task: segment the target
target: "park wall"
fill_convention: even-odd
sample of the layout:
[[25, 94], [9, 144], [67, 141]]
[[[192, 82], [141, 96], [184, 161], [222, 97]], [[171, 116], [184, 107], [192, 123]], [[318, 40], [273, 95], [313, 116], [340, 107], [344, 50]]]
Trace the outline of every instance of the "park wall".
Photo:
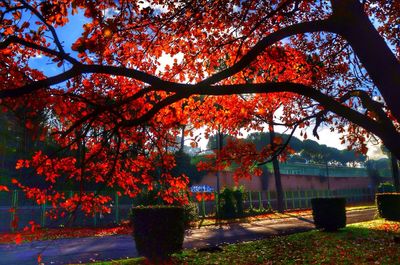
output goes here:
[[[358, 176], [346, 177], [336, 177], [316, 176], [292, 174], [281, 174], [282, 185], [284, 190], [324, 190], [328, 189], [332, 190], [349, 189], [366, 189], [371, 188], [371, 178], [363, 176], [357, 177]], [[275, 177], [270, 173], [265, 177], [254, 176], [250, 179], [241, 179], [238, 184], [244, 186], [246, 190], [257, 191], [267, 190], [270, 191], [275, 191]], [[232, 172], [228, 172], [220, 172], [220, 187], [232, 187], [236, 186], [234, 181]], [[216, 189], [217, 178], [215, 173], [207, 173], [199, 183], [195, 183], [195, 185], [207, 185]], [[391, 180], [386, 178], [382, 181], [389, 181]]]

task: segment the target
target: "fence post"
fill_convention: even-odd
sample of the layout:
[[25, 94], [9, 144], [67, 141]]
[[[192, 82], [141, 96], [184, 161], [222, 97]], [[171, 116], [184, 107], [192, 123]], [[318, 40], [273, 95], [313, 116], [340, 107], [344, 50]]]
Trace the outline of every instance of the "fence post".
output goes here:
[[47, 201], [46, 199], [43, 205], [42, 203], [42, 207], [41, 211], [42, 209], [41, 218], [41, 227], [45, 227], [46, 223], [46, 207]]
[[259, 204], [259, 208], [260, 210], [264, 208], [263, 205], [262, 196], [260, 190], [258, 193]]
[[14, 228], [13, 221], [14, 221], [17, 208], [18, 202], [18, 190], [13, 190], [12, 195], [12, 211], [9, 213], [11, 214], [10, 218], [11, 222], [10, 224], [12, 232], [16, 231], [15, 230], [15, 226]]
[[302, 200], [300, 190], [297, 190], [297, 194], [298, 204], [298, 208], [300, 208], [301, 210], [302, 206]]
[[216, 215], [218, 219], [220, 215], [219, 212], [220, 214], [219, 204], [220, 206], [219, 201], [219, 196], [218, 192], [215, 192], [214, 195], [216, 207]]
[[294, 193], [294, 191], [290, 191], [292, 202], [292, 209], [295, 209], [296, 207]]
[[119, 197], [117, 192], [115, 192], [115, 216], [116, 222], [118, 225], [119, 221]]
[[250, 210], [253, 208], [252, 201], [252, 192], [250, 191], [248, 192], [249, 196]]
[[203, 219], [206, 215], [205, 206], [205, 202], [204, 198], [202, 198], [201, 204]]
[[288, 209], [287, 198], [287, 193], [285, 190], [284, 195], [285, 207], [286, 211]]
[[93, 220], [94, 227], [97, 227], [97, 213], [94, 213]]
[[308, 208], [308, 203], [309, 197], [308, 196], [308, 192], [309, 191], [305, 190], [305, 207]]
[[267, 191], [268, 208], [269, 206], [270, 210], [272, 208], [271, 205], [271, 200], [270, 191]]

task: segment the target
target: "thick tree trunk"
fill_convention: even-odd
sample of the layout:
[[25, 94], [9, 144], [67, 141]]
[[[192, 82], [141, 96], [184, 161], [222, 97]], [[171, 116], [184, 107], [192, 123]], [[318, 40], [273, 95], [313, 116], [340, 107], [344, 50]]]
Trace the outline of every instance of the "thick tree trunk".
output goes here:
[[[279, 161], [278, 161], [277, 157], [276, 157], [272, 160], [274, 173], [275, 181], [277, 196], [277, 209], [279, 213], [283, 213], [284, 211], [284, 203], [283, 190], [279, 165]], [[275, 134], [273, 125], [272, 120], [269, 125], [270, 139], [271, 147], [274, 148], [274, 142]]]
[[348, 41], [382, 95], [387, 105], [399, 122], [400, 120], [400, 106], [399, 102], [400, 94], [400, 63], [390, 49], [384, 39], [380, 36], [378, 32], [363, 9], [363, 5], [357, 0], [331, 0], [333, 11], [332, 19], [334, 22], [333, 30], [344, 37]]
[[398, 161], [396, 157], [392, 154], [390, 154], [391, 165], [393, 181], [395, 187], [397, 192], [400, 192], [400, 188], [399, 173]]

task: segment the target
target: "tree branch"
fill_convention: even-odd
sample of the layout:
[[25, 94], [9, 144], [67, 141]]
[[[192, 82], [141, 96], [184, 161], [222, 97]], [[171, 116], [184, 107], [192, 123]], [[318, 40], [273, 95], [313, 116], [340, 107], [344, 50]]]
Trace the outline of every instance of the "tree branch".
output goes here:
[[389, 128], [391, 132], [396, 133], [394, 126], [382, 128], [378, 122], [344, 105], [340, 102], [329, 96], [310, 86], [295, 83], [285, 82], [266, 82], [268, 83], [248, 84], [224, 85], [207, 86], [199, 87], [195, 86], [190, 89], [190, 94], [209, 95], [230, 95], [234, 94], [259, 93], [290, 92], [308, 97], [320, 103], [326, 110], [331, 111], [339, 115], [379, 136], [386, 135]]
[[198, 83], [199, 86], [208, 85], [214, 84], [235, 74], [239, 72], [255, 60], [257, 56], [261, 54], [267, 47], [287, 37], [298, 34], [315, 32], [320, 31], [329, 31], [331, 26], [331, 22], [329, 19], [316, 21], [305, 22], [288, 26], [268, 35], [262, 39], [245, 55], [235, 64], [228, 68], [209, 77]]

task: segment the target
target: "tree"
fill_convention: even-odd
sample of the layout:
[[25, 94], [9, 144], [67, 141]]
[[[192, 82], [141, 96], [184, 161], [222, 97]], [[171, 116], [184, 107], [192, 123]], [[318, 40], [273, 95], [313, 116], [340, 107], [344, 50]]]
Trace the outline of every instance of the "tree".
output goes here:
[[377, 191], [376, 190], [378, 186], [381, 182], [381, 176], [379, 171], [378, 170], [377, 165], [378, 163], [376, 161], [372, 160], [368, 160], [366, 163], [367, 173], [368, 175], [371, 179], [371, 186], [373, 191]]
[[[99, 9], [94, 4], [88, 5], [70, 0], [59, 4], [38, 4], [25, 1], [15, 2], [2, 1], [2, 52], [6, 69], [15, 72], [12, 79], [4, 75], [2, 98], [24, 95], [87, 74], [99, 74], [125, 76], [150, 85], [135, 96], [137, 98], [148, 92], [161, 90], [175, 94], [157, 103], [146, 116], [133, 118], [128, 124], [132, 125], [149, 119], [160, 108], [194, 94], [223, 94], [288, 91], [307, 96], [320, 103], [326, 111], [333, 112], [360, 126], [381, 138], [389, 149], [398, 157], [400, 152], [396, 140], [398, 136], [395, 120], [400, 118], [400, 109], [396, 103], [400, 64], [385, 40], [393, 45], [398, 56], [398, 30], [395, 26], [399, 7], [382, 0], [376, 3], [334, 0], [317, 3], [293, 0], [274, 3], [259, 3], [221, 2], [208, 6], [196, 1], [178, 4], [174, 1], [159, 5], [142, 6], [132, 3], [99, 3]], [[229, 78], [249, 69], [255, 64], [265, 64], [261, 58], [271, 45], [281, 45], [279, 41], [290, 36], [291, 41], [299, 50], [313, 55], [320, 54], [319, 62], [327, 61], [327, 72], [313, 84], [292, 83], [289, 79], [283, 82], [262, 79], [256, 84], [241, 84], [235, 76], [233, 84]], [[73, 50], [79, 52], [79, 58], [70, 55], [64, 48], [54, 27], [66, 25], [72, 13], [76, 13], [78, 9], [83, 9], [85, 15], [92, 23], [85, 23], [83, 35], [71, 46]], [[26, 75], [21, 69], [29, 66], [26, 59], [38, 54], [45, 54], [61, 66], [69, 64], [70, 69], [49, 79], [37, 72]], [[181, 65], [177, 63], [167, 68], [161, 79], [155, 76], [157, 69], [153, 61], [164, 53], [174, 55], [180, 53], [189, 54]], [[385, 112], [386, 107], [372, 98], [374, 87], [371, 91], [358, 89], [360, 82], [373, 80], [391, 113]], [[214, 74], [212, 72], [222, 55], [229, 58], [226, 69]], [[39, 25], [35, 26], [31, 23], [17, 23], [24, 20], [23, 12], [34, 14]], [[354, 65], [361, 75], [350, 75], [353, 62], [362, 62], [364, 69], [358, 64]], [[14, 57], [23, 48], [28, 56], [17, 62]], [[102, 11], [108, 8], [116, 10], [117, 15], [108, 18]], [[376, 30], [368, 16], [376, 18], [382, 25]], [[355, 109], [361, 104], [368, 115], [362, 115]], [[123, 47], [136, 51], [134, 55], [122, 53]], [[339, 76], [343, 84], [335, 84], [332, 79]], [[221, 33], [223, 28], [233, 28], [232, 32]], [[135, 65], [138, 69], [124, 68], [126, 64]], [[325, 92], [333, 89], [337, 90], [336, 96]], [[311, 42], [304, 38], [304, 34], [311, 34]], [[52, 38], [46, 38], [44, 32], [49, 32]], [[110, 106], [97, 111], [110, 111]], [[178, 83], [186, 78], [188, 84]], [[54, 46], [46, 47], [50, 40]], [[12, 82], [18, 78], [24, 82]], [[258, 78], [258, 73], [250, 73]], [[114, 107], [118, 107], [121, 103], [116, 103]]]
[[[343, 142], [365, 154], [367, 135], [372, 134], [378, 136], [396, 157], [400, 158], [399, 132], [400, 108], [397, 103], [400, 71], [397, 21], [400, 7], [396, 1], [371, 1], [345, 0], [315, 1], [290, 0], [274, 1], [219, 1], [210, 3], [202, 1], [169, 1], [161, 2], [102, 1], [90, 2], [77, 0], [54, 2], [1, 0], [0, 5], [0, 92], [1, 104], [11, 108], [23, 105], [30, 110], [26, 121], [34, 120], [38, 109], [49, 109], [58, 122], [48, 127], [54, 139], [64, 149], [80, 150], [80, 161], [72, 157], [50, 157], [40, 151], [29, 160], [20, 161], [17, 167], [30, 166], [52, 184], [62, 172], [80, 181], [84, 179], [119, 187], [126, 193], [135, 196], [142, 185], [150, 187], [156, 182], [164, 188], [160, 194], [171, 204], [174, 200], [173, 193], [184, 186], [187, 180], [178, 180], [169, 173], [174, 163], [168, 148], [192, 113], [210, 99], [199, 95], [238, 95], [246, 93], [268, 93], [279, 97], [281, 92], [291, 95], [292, 101], [301, 103], [299, 108], [285, 108], [284, 124], [303, 127], [312, 125], [308, 119], [315, 119], [314, 135], [318, 137], [318, 127], [324, 123], [343, 135]], [[67, 27], [78, 14], [84, 14], [81, 36], [70, 43], [61, 39], [58, 30]], [[53, 195], [68, 208], [71, 202], [80, 203], [83, 195], [96, 206], [85, 205], [84, 210], [97, 209], [108, 200], [96, 194], [84, 194], [63, 203], [61, 194]], [[55, 74], [35, 68], [30, 59], [41, 57], [47, 57], [59, 70]], [[171, 56], [174, 62], [160, 68], [160, 59], [164, 55]], [[202, 116], [214, 116], [214, 108], [209, 108]], [[151, 174], [156, 166], [162, 170], [156, 177]], [[50, 196], [44, 193], [35, 192], [36, 197]], [[374, 18], [380, 27], [375, 28], [370, 18]], [[44, 161], [50, 161], [52, 166], [43, 167]], [[229, 126], [241, 124], [238, 119]], [[232, 99], [231, 110], [235, 109]]]
[[190, 184], [194, 184], [201, 181], [202, 178], [205, 174], [205, 172], [199, 172], [196, 167], [196, 166], [191, 163], [191, 157], [187, 154], [182, 151], [184, 150], [179, 150], [179, 151], [175, 153], [175, 157], [176, 165], [172, 170], [172, 174], [176, 176], [183, 175], [181, 174], [187, 175], [190, 181]]

